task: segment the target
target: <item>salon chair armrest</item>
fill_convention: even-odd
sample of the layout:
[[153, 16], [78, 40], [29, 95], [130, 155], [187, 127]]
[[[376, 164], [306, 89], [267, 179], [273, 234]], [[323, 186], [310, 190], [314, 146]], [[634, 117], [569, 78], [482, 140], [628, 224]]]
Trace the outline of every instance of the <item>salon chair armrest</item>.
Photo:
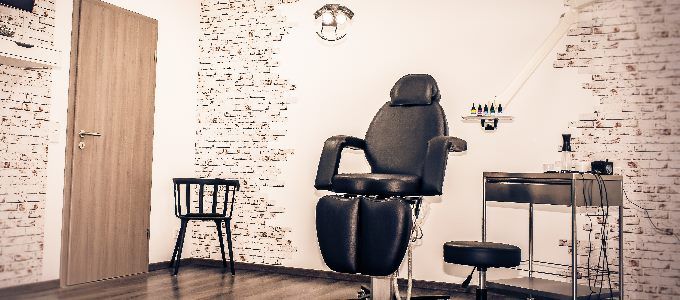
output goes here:
[[319, 163], [316, 177], [314, 185], [316, 189], [323, 190], [330, 190], [332, 185], [332, 179], [337, 174], [342, 151], [345, 148], [359, 149], [364, 150], [366, 146], [365, 140], [350, 136], [338, 135], [327, 139], [324, 144]]
[[428, 147], [424, 167], [421, 193], [426, 196], [441, 195], [443, 185], [444, 177], [448, 155], [448, 152], [462, 152], [467, 150], [467, 145], [466, 141], [459, 138], [446, 136], [439, 136], [431, 139], [428, 143]]

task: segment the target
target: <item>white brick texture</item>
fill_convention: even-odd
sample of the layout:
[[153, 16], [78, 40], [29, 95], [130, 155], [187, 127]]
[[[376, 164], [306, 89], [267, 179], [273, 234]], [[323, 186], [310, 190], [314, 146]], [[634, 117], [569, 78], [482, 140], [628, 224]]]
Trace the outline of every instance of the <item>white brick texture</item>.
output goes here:
[[[51, 94], [49, 89], [51, 77], [51, 70], [26, 70], [10, 66], [0, 65], [0, 288], [15, 285], [35, 282], [41, 280], [43, 244], [43, 217], [45, 206], [47, 155]], [[53, 47], [54, 0], [36, 0], [36, 6], [33, 13], [26, 12], [11, 8], [0, 6], [0, 23], [16, 32], [14, 38], [17, 40], [46, 47]]]
[[[283, 213], [283, 209], [274, 205], [277, 193], [285, 184], [280, 175], [280, 166], [293, 152], [289, 149], [282, 149], [274, 143], [287, 133], [276, 128], [285, 127], [289, 102], [286, 95], [295, 90], [295, 86], [277, 74], [278, 63], [276, 59], [277, 46], [288, 31], [284, 18], [278, 14], [276, 7], [285, 1], [259, 0], [233, 0], [227, 1], [203, 0], [201, 7], [201, 22], [200, 55], [198, 117], [199, 124], [196, 136], [196, 167], [198, 177], [214, 177], [240, 179], [243, 188], [237, 195], [233, 224], [235, 261], [268, 264], [281, 264], [282, 259], [290, 257], [296, 250], [288, 236], [290, 229], [277, 226], [274, 222], [277, 215]], [[192, 224], [190, 230], [193, 257], [221, 259], [214, 223]]]
[[[615, 165], [615, 172], [624, 176], [624, 189], [630, 200], [647, 209], [652, 221], [660, 230], [653, 228], [643, 211], [626, 200], [624, 232], [625, 291], [627, 299], [680, 299], [680, 241], [672, 235], [680, 235], [680, 129], [680, 29], [680, 1], [668, 0], [603, 0], [582, 12], [578, 23], [569, 32], [566, 49], [558, 53], [554, 68], [577, 67], [580, 73], [591, 75], [591, 80], [582, 84], [583, 88], [591, 91], [600, 101], [593, 114], [584, 115], [572, 124], [574, 132], [574, 147], [576, 159], [584, 161], [611, 159]], [[609, 260], [613, 268], [617, 258], [618, 227], [613, 224], [606, 229], [611, 239]], [[600, 228], [597, 224], [597, 218], [593, 218], [594, 223], [592, 235], [594, 250], [599, 251]], [[582, 234], [579, 243], [580, 253], [587, 254], [588, 242]], [[614, 214], [609, 223], [616, 223], [618, 214]], [[585, 266], [587, 255], [581, 257], [581, 265]], [[597, 259], [597, 253], [593, 253], [593, 259]]]

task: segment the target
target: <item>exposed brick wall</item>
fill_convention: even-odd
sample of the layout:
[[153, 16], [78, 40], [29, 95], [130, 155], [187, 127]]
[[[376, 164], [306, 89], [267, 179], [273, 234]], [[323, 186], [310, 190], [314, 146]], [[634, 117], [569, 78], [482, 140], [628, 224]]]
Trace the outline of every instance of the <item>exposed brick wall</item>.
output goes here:
[[[10, 66], [0, 65], [0, 288], [15, 285], [35, 282], [40, 280], [42, 271], [43, 229], [43, 217], [45, 206], [47, 155], [48, 139], [48, 124], [50, 117], [50, 90], [51, 70], [26, 70]], [[54, 6], [53, 0], [36, 0], [36, 7], [33, 13], [26, 12], [11, 8], [0, 6], [0, 24], [4, 24], [16, 32], [14, 39], [45, 47], [53, 47]]]
[[[574, 146], [576, 159], [584, 161], [608, 159], [614, 161], [616, 174], [624, 175], [624, 188], [630, 200], [647, 209], [652, 220], [661, 230], [654, 229], [641, 210], [626, 202], [624, 233], [625, 290], [627, 299], [680, 299], [680, 242], [674, 235], [680, 234], [680, 13], [680, 1], [662, 0], [605, 0], [585, 10], [580, 16], [579, 23], [571, 29], [565, 50], [560, 52], [554, 64], [555, 68], [575, 67], [582, 73], [591, 75], [591, 80], [582, 84], [583, 88], [591, 91], [600, 101], [593, 114], [584, 115], [572, 125], [575, 133]], [[617, 225], [607, 228], [612, 239], [610, 254], [616, 254]], [[579, 248], [585, 249], [588, 241], [581, 238]], [[599, 239], [597, 223], [593, 237]], [[617, 255], [611, 255], [610, 262], [615, 262]], [[617, 222], [615, 213], [611, 223]]]
[[[296, 250], [287, 236], [290, 229], [274, 225], [275, 217], [284, 211], [275, 205], [277, 191], [285, 185], [280, 175], [280, 166], [293, 152], [289, 149], [283, 149], [275, 143], [286, 134], [285, 126], [289, 101], [285, 96], [296, 87], [277, 74], [277, 46], [289, 30], [283, 17], [277, 13], [276, 7], [286, 1], [218, 0], [203, 0], [201, 7], [201, 28], [203, 34], [199, 41], [200, 51], [198, 125], [196, 148], [197, 175], [201, 177], [215, 177], [240, 179], [243, 188], [237, 195], [233, 224], [235, 260], [256, 263], [279, 264]], [[190, 234], [193, 245], [192, 257], [221, 259], [214, 224], [203, 224], [190, 227]]]
[[54, 43], [54, 13], [55, 7], [54, 0], [36, 0], [33, 13], [26, 12], [13, 8], [2, 5], [0, 5], [0, 25], [4, 25], [15, 32], [13, 39], [19, 41], [33, 45], [52, 48]]

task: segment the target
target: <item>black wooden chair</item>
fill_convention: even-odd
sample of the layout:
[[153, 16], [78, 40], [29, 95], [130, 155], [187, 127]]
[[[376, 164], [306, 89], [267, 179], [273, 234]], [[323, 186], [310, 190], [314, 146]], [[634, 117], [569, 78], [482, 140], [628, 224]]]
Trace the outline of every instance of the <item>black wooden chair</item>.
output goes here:
[[[226, 229], [231, 271], [232, 275], [235, 275], [231, 235], [231, 222], [236, 191], [240, 190], [240, 184], [238, 180], [213, 179], [185, 178], [174, 178], [175, 215], [181, 220], [181, 224], [179, 232], [171, 261], [169, 266], [174, 268], [173, 275], [177, 275], [179, 268], [183, 245], [188, 222], [192, 220], [201, 221], [211, 221], [215, 222], [222, 256], [223, 265], [226, 270], [227, 265], [225, 255], [223, 238], [222, 233], [222, 222], [224, 222]], [[193, 201], [191, 196], [197, 189], [198, 195], [197, 201]], [[211, 212], [207, 212], [204, 208], [207, 203]], [[213, 188], [206, 192], [206, 186]], [[208, 197], [204, 197], [207, 193], [211, 195]], [[211, 199], [204, 203], [206, 198]], [[181, 198], [184, 193], [184, 199]]]

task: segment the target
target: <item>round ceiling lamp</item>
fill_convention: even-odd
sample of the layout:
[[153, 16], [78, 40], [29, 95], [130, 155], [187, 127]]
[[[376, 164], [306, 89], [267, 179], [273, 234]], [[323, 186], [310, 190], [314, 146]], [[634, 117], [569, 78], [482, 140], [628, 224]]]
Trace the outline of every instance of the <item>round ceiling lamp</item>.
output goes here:
[[355, 14], [347, 7], [337, 4], [326, 4], [314, 13], [314, 17], [321, 20], [321, 30], [316, 32], [319, 37], [327, 41], [336, 41], [344, 38], [347, 34], [345, 30], [348, 24]]

